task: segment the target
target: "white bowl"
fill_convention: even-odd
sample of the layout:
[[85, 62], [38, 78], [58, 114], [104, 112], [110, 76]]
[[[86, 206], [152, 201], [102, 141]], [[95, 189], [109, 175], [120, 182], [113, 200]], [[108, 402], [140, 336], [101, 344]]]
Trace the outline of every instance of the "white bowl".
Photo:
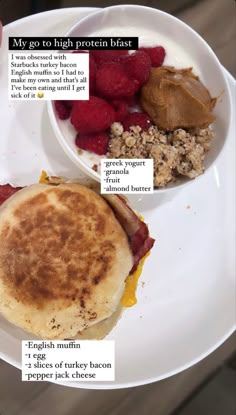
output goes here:
[[[212, 97], [219, 97], [214, 112], [216, 119], [213, 125], [215, 136], [211, 148], [204, 161], [206, 173], [219, 156], [227, 139], [231, 117], [232, 107], [228, 84], [221, 65], [214, 53], [205, 41], [190, 27], [178, 19], [164, 12], [144, 6], [126, 5], [120, 5], [99, 10], [80, 20], [64, 36], [76, 37], [107, 36], [139, 36], [139, 45], [161, 45], [165, 48], [167, 54], [163, 65], [172, 65], [178, 68], [192, 66], [194, 72], [208, 89]], [[100, 182], [100, 174], [92, 169], [94, 164], [98, 165], [102, 157], [85, 151], [79, 154], [75, 142], [76, 131], [69, 121], [62, 121], [57, 118], [53, 103], [49, 100], [48, 107], [50, 119], [56, 136], [64, 151], [78, 167], [87, 175]], [[175, 183], [163, 189], [156, 189], [158, 193], [180, 188], [188, 183], [193, 183], [194, 180], [182, 178]]]

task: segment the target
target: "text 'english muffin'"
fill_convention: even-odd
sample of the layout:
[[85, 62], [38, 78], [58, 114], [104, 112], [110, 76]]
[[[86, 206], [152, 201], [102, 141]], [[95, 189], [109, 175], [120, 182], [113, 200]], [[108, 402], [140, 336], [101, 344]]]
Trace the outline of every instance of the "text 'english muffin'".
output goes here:
[[[46, 339], [58, 339], [75, 338], [89, 328], [109, 319], [118, 309], [125, 285], [125, 280], [133, 265], [133, 257], [127, 235], [114, 214], [112, 209], [104, 199], [92, 190], [79, 184], [68, 184], [55, 186], [44, 184], [33, 185], [20, 190], [3, 203], [0, 209], [0, 311], [10, 322], [39, 337]], [[97, 339], [102, 336], [95, 331]]]

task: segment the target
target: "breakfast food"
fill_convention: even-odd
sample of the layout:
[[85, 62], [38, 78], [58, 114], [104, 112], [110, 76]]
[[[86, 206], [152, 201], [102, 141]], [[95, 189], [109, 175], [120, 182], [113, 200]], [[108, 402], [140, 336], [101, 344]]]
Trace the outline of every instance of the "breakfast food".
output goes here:
[[133, 79], [129, 77], [122, 64], [117, 62], [112, 62], [108, 63], [105, 63], [97, 69], [96, 76], [96, 81], [95, 88], [97, 92], [98, 96], [102, 96], [109, 100], [110, 99], [118, 99], [126, 97], [132, 96], [138, 91], [139, 87], [139, 83], [137, 79]]
[[130, 79], [133, 79], [137, 81], [139, 86], [143, 85], [149, 78], [151, 67], [151, 60], [148, 54], [143, 51], [140, 51], [140, 50], [135, 52], [124, 58], [122, 63], [123, 63], [124, 70]]
[[78, 149], [83, 149], [92, 152], [96, 152], [96, 154], [101, 155], [105, 154], [107, 150], [109, 140], [109, 136], [108, 133], [104, 132], [96, 132], [98, 133], [83, 134], [85, 135], [79, 134], [77, 134], [75, 143], [80, 148]]
[[109, 103], [102, 99], [92, 95], [88, 101], [76, 101], [72, 107], [71, 116], [71, 123], [80, 134], [88, 134], [93, 133], [104, 132], [115, 120], [115, 112], [113, 108]]
[[[152, 125], [151, 121], [149, 117], [146, 113], [140, 112], [132, 112], [134, 113], [129, 113], [125, 118], [122, 123], [123, 127], [125, 131], [129, 131], [131, 127], [135, 126], [139, 126], [142, 130], [148, 130], [151, 125]], [[111, 126], [111, 132], [113, 131], [115, 123], [114, 122]]]
[[[111, 158], [152, 158], [154, 162], [153, 176], [155, 188], [164, 187], [174, 182], [179, 178], [184, 176], [192, 180], [204, 172], [204, 160], [210, 146], [214, 134], [210, 126], [215, 120], [213, 112], [216, 102], [216, 98], [212, 98], [208, 90], [190, 68], [177, 69], [172, 66], [163, 66], [166, 54], [165, 50], [161, 45], [152, 47], [141, 47], [137, 51], [129, 53], [125, 51], [92, 51], [88, 54], [93, 61], [93, 92], [88, 101], [76, 101], [68, 112], [68, 103], [54, 104], [59, 117], [64, 120], [65, 113], [75, 128], [77, 133], [75, 141], [79, 155], [84, 150]], [[92, 169], [99, 172], [99, 161], [93, 164]]]
[[[126, 124], [131, 114], [130, 107], [140, 102], [137, 94], [145, 83], [149, 79], [151, 68], [160, 66], [163, 62], [165, 55], [165, 49], [160, 46], [155, 47], [141, 48], [131, 54], [126, 50], [93, 50], [89, 52], [89, 71], [90, 97], [88, 101], [55, 101], [55, 110], [59, 119], [63, 120], [70, 119], [70, 122], [74, 127], [77, 133], [75, 142], [79, 149], [90, 151], [101, 156], [107, 153], [109, 135], [109, 128], [114, 121], [119, 122], [123, 122], [126, 118]], [[108, 137], [105, 145], [104, 134]], [[74, 53], [84, 53], [84, 51], [74, 51]], [[103, 137], [101, 146], [101, 133]]]
[[0, 207], [2, 203], [19, 190], [22, 188], [18, 187], [12, 187], [12, 186], [8, 184], [6, 185], [0, 185]]
[[124, 100], [118, 99], [120, 100], [112, 100], [111, 103], [113, 107], [115, 110], [115, 117], [116, 121], [122, 121], [125, 119], [128, 114], [128, 106], [127, 102], [123, 99]]
[[31, 333], [45, 339], [102, 338], [112, 329], [122, 310], [121, 299], [124, 292], [126, 277], [137, 268], [140, 260], [151, 248], [154, 242], [149, 236], [147, 225], [140, 220], [123, 198], [116, 195], [107, 195], [108, 202], [93, 190], [78, 183], [65, 183], [62, 178], [49, 178], [45, 176], [42, 184], [33, 185], [17, 190], [8, 199], [9, 187], [2, 186], [2, 197], [0, 211], [0, 312], [11, 322]]
[[216, 103], [216, 99], [211, 97], [209, 92], [201, 82], [198, 77], [194, 75], [191, 68], [182, 69], [178, 70], [172, 67], [165, 67], [152, 68], [148, 81], [141, 89], [141, 97], [140, 102], [142, 107], [150, 117], [153, 123], [160, 129], [166, 131], [172, 131], [178, 128], [204, 128], [209, 126], [215, 119], [212, 111]]
[[97, 65], [100, 65], [104, 63], [110, 62], [114, 62], [119, 61], [120, 57], [123, 56], [128, 55], [128, 50], [122, 50], [119, 49], [115, 50], [92, 50], [90, 51], [90, 55], [95, 61]]
[[62, 120], [66, 120], [70, 116], [71, 110], [70, 101], [55, 101], [55, 108], [60, 119]]
[[140, 47], [139, 50], [144, 52], [150, 56], [152, 67], [158, 67], [162, 65], [164, 61], [166, 54], [166, 53], [165, 49], [161, 46], [157, 46], [153, 47]]
[[183, 176], [193, 179], [204, 172], [204, 167], [203, 163], [207, 152], [209, 151], [210, 145], [214, 135], [210, 128], [202, 129], [194, 129], [187, 131], [183, 129], [177, 129], [171, 132], [160, 131], [156, 126], [152, 126], [147, 129], [143, 129], [138, 125], [125, 131], [121, 123], [114, 123], [111, 127], [111, 136], [108, 149], [107, 157], [112, 158], [153, 158], [154, 164], [154, 186], [161, 188], [176, 181], [178, 177]]

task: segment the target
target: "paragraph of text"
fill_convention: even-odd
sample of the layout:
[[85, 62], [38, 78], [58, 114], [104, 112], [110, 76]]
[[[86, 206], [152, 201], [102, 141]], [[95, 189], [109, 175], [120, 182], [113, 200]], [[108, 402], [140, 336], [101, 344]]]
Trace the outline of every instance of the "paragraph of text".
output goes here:
[[87, 53], [72, 53], [26, 52], [15, 52], [9, 54], [8, 77], [9, 75], [9, 99], [16, 100], [85, 100], [89, 99], [89, 66]]

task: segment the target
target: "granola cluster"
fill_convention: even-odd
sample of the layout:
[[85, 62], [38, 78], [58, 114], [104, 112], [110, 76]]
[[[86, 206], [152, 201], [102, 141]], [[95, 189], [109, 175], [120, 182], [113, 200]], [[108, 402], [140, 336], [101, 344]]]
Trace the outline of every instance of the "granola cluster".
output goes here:
[[159, 130], [155, 125], [144, 131], [138, 126], [134, 126], [130, 127], [130, 131], [125, 131], [121, 123], [116, 122], [111, 125], [111, 133], [107, 156], [109, 158], [153, 158], [154, 162], [154, 187], [163, 187], [175, 181], [178, 176], [186, 176], [192, 179], [205, 172], [203, 162], [206, 154], [209, 150], [214, 133], [209, 127], [205, 129], [193, 129], [191, 130], [177, 129], [172, 132], [166, 132]]

